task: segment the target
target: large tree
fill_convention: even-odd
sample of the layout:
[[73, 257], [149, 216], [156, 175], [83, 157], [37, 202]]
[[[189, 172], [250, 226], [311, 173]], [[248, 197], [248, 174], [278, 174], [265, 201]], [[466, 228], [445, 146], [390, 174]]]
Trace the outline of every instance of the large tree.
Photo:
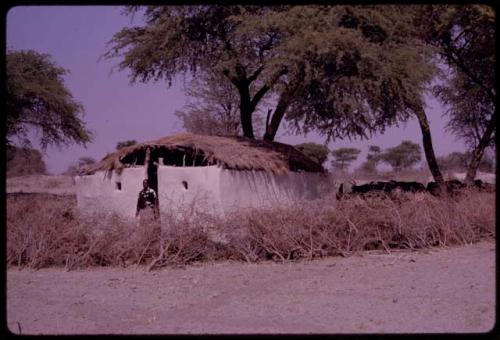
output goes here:
[[[185, 92], [189, 99], [182, 109], [176, 111], [175, 114], [182, 122], [185, 129], [189, 132], [208, 135], [224, 135], [235, 136], [242, 135], [241, 121], [239, 111], [239, 98], [237, 89], [221, 75], [213, 72], [203, 72], [189, 82], [185, 88]], [[253, 115], [253, 128], [257, 135], [261, 134], [263, 122], [259, 107]]]
[[496, 30], [494, 9], [486, 5], [434, 5], [422, 7], [418, 21], [421, 28], [421, 36], [429, 43], [435, 46], [441, 60], [446, 66], [445, 81], [434, 88], [439, 99], [448, 107], [447, 114], [449, 118], [448, 128], [458, 136], [464, 139], [473, 152], [468, 165], [466, 181], [470, 183], [474, 178], [486, 148], [494, 146], [496, 130], [496, 109], [495, 38]]
[[40, 144], [43, 150], [49, 145], [59, 146], [74, 143], [85, 145], [91, 140], [91, 135], [79, 115], [84, 112], [82, 105], [76, 101], [65, 85], [63, 77], [68, 71], [56, 65], [48, 54], [41, 54], [31, 50], [25, 51], [8, 51], [6, 58], [6, 92], [7, 96], [6, 101], [7, 106], [6, 117], [6, 143], [11, 144], [14, 137], [26, 145], [32, 145], [27, 136], [30, 128], [34, 128], [41, 132]]
[[[123, 29], [111, 39], [107, 57], [122, 56], [118, 69], [131, 69], [131, 81], [144, 81], [166, 79], [170, 83], [174, 76], [200, 70], [208, 70], [221, 73], [238, 90], [240, 116], [243, 134], [254, 139], [252, 116], [259, 103], [268, 95], [275, 103], [266, 120], [264, 139], [273, 140], [284, 118], [296, 133], [306, 133], [313, 129], [326, 137], [326, 142], [339, 138], [368, 138], [377, 133], [383, 133], [388, 126], [416, 117], [421, 127], [424, 150], [429, 168], [438, 184], [443, 184], [443, 177], [436, 161], [423, 96], [437, 69], [432, 61], [433, 52], [422, 40], [414, 21], [418, 6], [385, 5], [367, 6], [326, 5], [290, 6], [151, 6], [144, 9], [145, 25]], [[135, 7], [128, 12], [141, 11]]]
[[[431, 79], [433, 68], [426, 61], [420, 46], [410, 38], [411, 19], [403, 6], [208, 6], [151, 6], [144, 9], [145, 25], [125, 28], [113, 36], [106, 57], [122, 56], [118, 69], [131, 69], [131, 81], [145, 81], [165, 79], [171, 83], [175, 75], [201, 70], [219, 72], [238, 92], [241, 127], [245, 136], [254, 138], [252, 115], [258, 105], [265, 96], [271, 96], [276, 103], [267, 121], [264, 139], [273, 140], [285, 115], [302, 133], [314, 128], [329, 138], [361, 136], [365, 137], [376, 132], [383, 132], [387, 126], [409, 118], [420, 104], [424, 84]], [[142, 11], [134, 6], [129, 12]]]

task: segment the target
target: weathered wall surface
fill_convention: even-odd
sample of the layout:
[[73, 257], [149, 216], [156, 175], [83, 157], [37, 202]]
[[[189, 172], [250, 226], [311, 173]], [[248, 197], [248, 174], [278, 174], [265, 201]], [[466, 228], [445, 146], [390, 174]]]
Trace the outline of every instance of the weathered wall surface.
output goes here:
[[[298, 173], [290, 172], [285, 175], [275, 175], [262, 171], [239, 171], [222, 169], [217, 166], [193, 167], [176, 167], [159, 165], [158, 170], [158, 192], [160, 213], [163, 217], [169, 214], [191, 214], [197, 212], [204, 212], [214, 214], [221, 214], [243, 208], [269, 206], [280, 206], [302, 199], [312, 199], [319, 198], [328, 181], [327, 176], [316, 173]], [[102, 212], [114, 212], [124, 217], [134, 218], [135, 214], [138, 194], [142, 187], [142, 181], [145, 177], [145, 168], [126, 168], [119, 177], [114, 172], [107, 178], [105, 172], [99, 172], [93, 175], [75, 178], [78, 208], [85, 213]], [[116, 182], [121, 182], [121, 190], [117, 189]]]
[[[142, 182], [145, 177], [145, 170], [142, 168], [126, 168], [119, 177], [114, 171], [108, 177], [104, 171], [99, 171], [93, 175], [85, 176], [77, 176], [75, 179], [78, 209], [82, 212], [87, 213], [92, 213], [99, 212], [110, 213], [114, 212], [124, 217], [134, 217], [136, 210], [138, 194], [142, 187]], [[121, 182], [121, 191], [116, 188], [116, 182]]]
[[291, 203], [301, 199], [312, 199], [319, 198], [323, 188], [327, 185], [328, 181], [327, 176], [317, 173], [300, 173], [290, 172], [285, 175], [276, 175], [262, 171], [242, 171], [222, 170], [220, 182], [221, 190], [221, 202], [224, 211], [229, 211], [241, 208], [267, 206], [280, 206], [284, 204]]
[[189, 167], [158, 166], [158, 180], [159, 204], [161, 213], [184, 212], [190, 213], [199, 211], [221, 213], [220, 196], [220, 177], [221, 169], [217, 166]]

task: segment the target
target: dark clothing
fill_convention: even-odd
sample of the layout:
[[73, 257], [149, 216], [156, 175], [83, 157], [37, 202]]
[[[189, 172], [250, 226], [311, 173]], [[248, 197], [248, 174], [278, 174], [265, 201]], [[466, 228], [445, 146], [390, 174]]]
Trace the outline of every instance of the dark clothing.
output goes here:
[[147, 208], [150, 208], [154, 210], [156, 215], [156, 207], [157, 199], [156, 194], [154, 190], [150, 188], [147, 188], [140, 191], [138, 199], [137, 206], [136, 214], [138, 214], [140, 210]]

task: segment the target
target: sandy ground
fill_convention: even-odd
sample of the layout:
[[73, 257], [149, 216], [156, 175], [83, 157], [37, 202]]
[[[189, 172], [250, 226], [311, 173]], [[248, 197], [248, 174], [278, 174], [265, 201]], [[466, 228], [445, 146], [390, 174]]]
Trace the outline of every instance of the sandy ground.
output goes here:
[[477, 244], [431, 251], [382, 253], [367, 252], [345, 258], [340, 257], [286, 264], [271, 263], [249, 264], [228, 262], [194, 265], [183, 268], [171, 268], [148, 272], [143, 268], [124, 268], [95, 269], [69, 272], [59, 269], [31, 270], [8, 270], [7, 275], [7, 319], [9, 328], [13, 333], [32, 334], [99, 334], [244, 333], [363, 333], [488, 332], [495, 324], [495, 242], [484, 241]]

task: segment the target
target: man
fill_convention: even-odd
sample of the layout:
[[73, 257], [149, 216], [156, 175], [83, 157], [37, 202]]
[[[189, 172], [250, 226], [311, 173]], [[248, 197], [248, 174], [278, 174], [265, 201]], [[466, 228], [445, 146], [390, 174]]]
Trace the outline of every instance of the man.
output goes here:
[[141, 213], [141, 220], [143, 220], [145, 216], [143, 215], [150, 215], [147, 217], [152, 217], [152, 219], [157, 219], [157, 196], [155, 192], [149, 185], [148, 179], [143, 179], [143, 190], [140, 190], [137, 204], [136, 217], [138, 217]]

